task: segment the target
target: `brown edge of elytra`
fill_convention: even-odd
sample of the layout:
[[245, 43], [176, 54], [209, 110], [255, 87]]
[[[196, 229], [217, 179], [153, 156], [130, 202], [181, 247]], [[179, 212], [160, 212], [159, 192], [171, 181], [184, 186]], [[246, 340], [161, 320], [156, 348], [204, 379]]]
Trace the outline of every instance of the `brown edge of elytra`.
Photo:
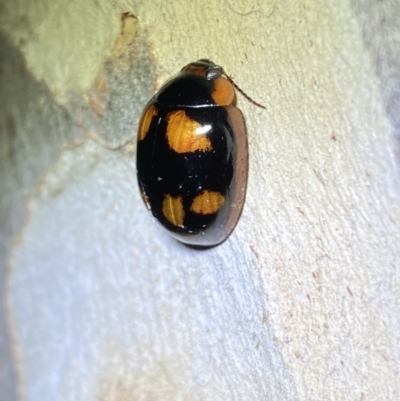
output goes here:
[[227, 238], [231, 234], [237, 223], [242, 212], [245, 201], [248, 175], [248, 145], [246, 125], [244, 117], [240, 109], [234, 106], [228, 106], [226, 108], [228, 115], [231, 120], [237, 146], [237, 153], [235, 165], [235, 194], [231, 205], [232, 209], [224, 230]]

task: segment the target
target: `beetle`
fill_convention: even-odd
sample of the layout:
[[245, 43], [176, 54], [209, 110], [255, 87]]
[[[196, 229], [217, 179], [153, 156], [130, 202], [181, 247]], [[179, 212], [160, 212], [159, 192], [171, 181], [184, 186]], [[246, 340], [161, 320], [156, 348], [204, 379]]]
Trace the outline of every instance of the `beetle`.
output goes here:
[[248, 150], [247, 135], [244, 117], [240, 109], [236, 107], [236, 88], [242, 92], [225, 73], [222, 67], [207, 59], [201, 59], [187, 65], [175, 76], [166, 82], [150, 100], [145, 107], [140, 120], [137, 139], [137, 177], [143, 201], [158, 222], [174, 237], [185, 244], [200, 247], [210, 247], [220, 244], [231, 234], [237, 223], [243, 208], [246, 193], [248, 170]]

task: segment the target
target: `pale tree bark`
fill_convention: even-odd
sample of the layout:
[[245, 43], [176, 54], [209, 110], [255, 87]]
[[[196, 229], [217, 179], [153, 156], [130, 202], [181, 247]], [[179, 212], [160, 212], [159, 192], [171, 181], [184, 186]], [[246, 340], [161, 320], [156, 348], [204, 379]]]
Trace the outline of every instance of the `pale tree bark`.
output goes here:
[[[41, 1], [16, 0], [0, 4], [0, 297], [0, 400], [30, 400], [400, 400], [400, 182], [399, 178], [400, 100], [400, 2], [354, 2], [176, 1]], [[142, 204], [135, 177], [136, 128], [142, 108], [157, 88], [184, 65], [199, 58], [208, 58], [222, 66], [248, 94], [267, 107], [265, 111], [237, 96], [248, 127], [250, 162], [247, 198], [242, 217], [232, 236], [217, 248], [201, 251], [184, 247], [159, 228]]]

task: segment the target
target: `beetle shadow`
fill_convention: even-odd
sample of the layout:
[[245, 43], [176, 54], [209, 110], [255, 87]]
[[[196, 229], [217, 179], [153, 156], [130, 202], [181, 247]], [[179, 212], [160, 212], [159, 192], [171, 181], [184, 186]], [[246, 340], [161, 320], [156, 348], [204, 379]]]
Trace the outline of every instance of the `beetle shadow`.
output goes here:
[[199, 251], [204, 251], [212, 249], [217, 247], [223, 244], [227, 239], [226, 237], [226, 239], [219, 243], [214, 245], [209, 245], [205, 246], [201, 245], [193, 245], [181, 242], [178, 239], [177, 241], [184, 246], [190, 249], [191, 249]]

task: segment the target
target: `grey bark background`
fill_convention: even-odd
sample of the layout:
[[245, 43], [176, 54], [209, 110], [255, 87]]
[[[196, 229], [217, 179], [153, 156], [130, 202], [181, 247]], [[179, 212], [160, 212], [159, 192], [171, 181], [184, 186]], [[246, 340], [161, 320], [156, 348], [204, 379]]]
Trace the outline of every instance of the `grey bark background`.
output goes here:
[[[400, 104], [400, 2], [278, 2], [220, 1], [209, 3], [176, 1], [143, 3], [136, 1], [94, 2], [33, 1], [0, 2], [0, 284], [0, 400], [287, 400], [396, 400], [400, 398], [400, 182], [399, 178]], [[142, 108], [160, 84], [189, 62], [205, 56], [224, 66], [246, 92], [268, 107], [264, 112], [239, 97], [239, 105], [246, 116], [250, 148], [250, 173], [246, 207], [234, 234], [221, 246], [201, 252], [182, 246], [157, 227], [142, 205], [135, 178], [135, 131]]]

